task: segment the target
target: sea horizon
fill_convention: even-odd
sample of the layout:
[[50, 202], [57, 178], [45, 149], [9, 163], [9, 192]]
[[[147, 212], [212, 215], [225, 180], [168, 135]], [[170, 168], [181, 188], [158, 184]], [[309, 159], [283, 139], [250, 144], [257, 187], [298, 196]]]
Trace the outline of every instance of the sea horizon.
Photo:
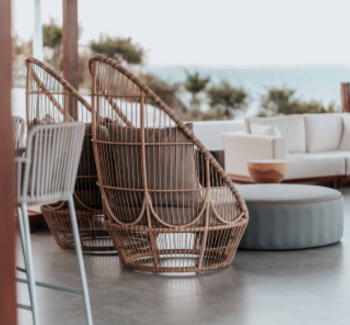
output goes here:
[[[333, 102], [339, 108], [341, 105], [341, 93], [340, 91], [341, 83], [350, 82], [350, 66], [344, 64], [332, 65], [296, 65], [271, 67], [239, 68], [229, 67], [231, 68], [180, 66], [176, 65], [168, 66], [146, 66], [139, 68], [143, 72], [150, 72], [170, 83], [183, 83], [186, 79], [186, 73], [198, 72], [203, 77], [211, 77], [210, 84], [217, 84], [222, 80], [227, 80], [231, 85], [244, 88], [249, 94], [249, 108], [244, 112], [238, 112], [237, 117], [256, 115], [260, 108], [261, 97], [266, 93], [267, 88], [276, 87], [284, 87], [291, 88], [296, 90], [296, 97], [302, 100], [309, 101], [313, 100], [318, 101], [327, 106]], [[180, 96], [184, 103], [188, 105], [190, 97], [188, 93], [182, 92]], [[207, 110], [208, 106], [204, 99], [203, 106], [203, 110]]]

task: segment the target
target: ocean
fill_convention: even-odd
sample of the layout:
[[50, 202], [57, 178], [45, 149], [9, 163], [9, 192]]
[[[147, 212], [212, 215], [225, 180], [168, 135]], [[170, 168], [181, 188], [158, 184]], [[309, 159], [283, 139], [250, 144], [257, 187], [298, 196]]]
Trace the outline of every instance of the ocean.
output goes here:
[[[322, 66], [316, 67], [305, 66], [307, 67], [283, 68], [254, 68], [249, 69], [225, 68], [187, 68], [187, 71], [192, 72], [198, 71], [202, 77], [209, 76], [211, 79], [210, 84], [217, 84], [222, 80], [228, 80], [233, 86], [242, 87], [249, 93], [249, 106], [245, 112], [240, 112], [236, 114], [236, 119], [240, 119], [246, 116], [251, 116], [256, 115], [259, 110], [261, 97], [266, 92], [266, 88], [273, 87], [288, 87], [297, 90], [296, 96], [303, 100], [316, 100], [322, 102], [325, 106], [333, 102], [338, 106], [341, 106], [340, 84], [343, 82], [350, 82], [350, 69], [346, 66]], [[150, 72], [170, 83], [178, 82], [183, 83], [186, 79], [186, 67], [158, 67], [146, 66], [141, 69], [145, 72]], [[25, 117], [25, 89], [21, 88], [14, 88], [12, 93], [13, 95], [13, 113]], [[179, 95], [184, 103], [188, 105], [190, 97], [189, 93], [183, 92]], [[204, 95], [202, 109], [205, 110], [209, 107], [205, 101]], [[82, 93], [89, 93], [89, 90], [82, 91]], [[86, 96], [86, 100], [90, 101], [90, 97]]]
[[[244, 112], [237, 115], [237, 118], [248, 116], [256, 115], [259, 110], [261, 97], [266, 92], [266, 88], [273, 87], [288, 87], [297, 90], [296, 96], [303, 100], [317, 100], [328, 106], [333, 101], [337, 106], [341, 106], [340, 84], [343, 82], [350, 82], [350, 68], [346, 66], [304, 66], [306, 67], [282, 68], [252, 68], [248, 69], [226, 68], [187, 68], [190, 73], [197, 72], [204, 77], [209, 76], [211, 79], [211, 84], [216, 84], [223, 80], [229, 81], [233, 86], [242, 87], [249, 93], [249, 108]], [[186, 81], [186, 67], [146, 67], [141, 70], [150, 72], [170, 83], [181, 82]], [[190, 97], [191, 96], [183, 92], [180, 96], [187, 105]], [[208, 105], [204, 101], [203, 110], [207, 109]]]

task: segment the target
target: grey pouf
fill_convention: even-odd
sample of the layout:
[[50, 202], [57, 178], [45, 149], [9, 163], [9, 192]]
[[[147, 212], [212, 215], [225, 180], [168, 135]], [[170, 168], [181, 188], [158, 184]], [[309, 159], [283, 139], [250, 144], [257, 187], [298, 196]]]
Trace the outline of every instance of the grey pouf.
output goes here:
[[247, 205], [250, 219], [246, 230], [239, 246], [240, 249], [263, 250], [280, 250], [310, 248], [332, 244], [337, 242], [342, 238], [343, 232], [343, 198], [340, 192], [326, 187], [306, 185], [284, 184], [256, 184], [252, 185], [238, 185], [237, 188]]

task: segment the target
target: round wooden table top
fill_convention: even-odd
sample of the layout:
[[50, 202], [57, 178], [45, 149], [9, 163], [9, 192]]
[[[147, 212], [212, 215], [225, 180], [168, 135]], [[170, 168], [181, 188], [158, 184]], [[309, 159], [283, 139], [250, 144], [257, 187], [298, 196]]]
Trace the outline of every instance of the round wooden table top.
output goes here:
[[252, 179], [257, 183], [278, 183], [282, 182], [287, 172], [288, 168], [288, 160], [279, 160], [267, 159], [265, 160], [251, 160], [247, 161], [248, 170]]

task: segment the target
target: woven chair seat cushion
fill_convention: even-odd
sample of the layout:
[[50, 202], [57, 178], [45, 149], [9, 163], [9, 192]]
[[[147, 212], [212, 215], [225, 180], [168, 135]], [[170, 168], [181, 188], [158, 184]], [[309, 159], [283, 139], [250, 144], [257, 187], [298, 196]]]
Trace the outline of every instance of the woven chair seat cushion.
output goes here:
[[[172, 225], [178, 226], [188, 224], [196, 218], [202, 209], [204, 200], [202, 199], [199, 203], [190, 207], [180, 206], [170, 203], [166, 206], [159, 206], [153, 205], [153, 209], [162, 221]], [[212, 193], [212, 203], [219, 216], [226, 221], [233, 221], [239, 216], [239, 206], [232, 201], [232, 194], [223, 193], [219, 195], [216, 193]], [[111, 199], [108, 202], [109, 207], [116, 218], [123, 223], [130, 223], [137, 219], [142, 209], [142, 206], [121, 206], [114, 203]], [[210, 209], [209, 216], [209, 224], [213, 225], [220, 224], [212, 209]], [[193, 225], [196, 226], [204, 226], [205, 222], [205, 209], [202, 215]], [[141, 219], [140, 224], [147, 225], [146, 211]], [[151, 220], [153, 225], [160, 225], [159, 221], [155, 219], [151, 212]], [[201, 193], [202, 198], [204, 193]]]
[[[172, 192], [166, 192], [160, 190], [178, 190], [199, 189], [195, 160], [194, 147], [192, 143], [178, 127], [171, 128], [151, 129], [145, 129], [145, 143], [152, 143], [170, 144], [175, 143], [189, 143], [189, 145], [146, 145], [145, 152], [148, 189], [161, 191], [157, 192], [150, 192], [150, 196], [155, 205], [164, 206], [170, 202], [175, 202], [180, 207], [186, 207], [190, 208], [199, 204], [200, 200], [199, 191], [191, 191], [181, 192], [181, 195], [177, 195]], [[106, 158], [101, 161], [103, 173], [102, 177], [104, 185], [107, 185], [120, 188], [137, 189], [143, 189], [141, 166], [141, 130], [137, 128], [121, 126], [114, 123], [107, 124], [108, 136], [103, 132], [98, 132], [98, 139], [102, 140], [117, 143], [114, 145], [99, 146], [99, 155]], [[113, 190], [111, 191], [105, 190], [111, 194], [106, 197], [117, 196], [122, 205], [135, 206], [137, 207], [142, 205], [143, 197], [140, 192], [131, 193], [124, 190]], [[192, 130], [193, 124], [186, 125]]]

